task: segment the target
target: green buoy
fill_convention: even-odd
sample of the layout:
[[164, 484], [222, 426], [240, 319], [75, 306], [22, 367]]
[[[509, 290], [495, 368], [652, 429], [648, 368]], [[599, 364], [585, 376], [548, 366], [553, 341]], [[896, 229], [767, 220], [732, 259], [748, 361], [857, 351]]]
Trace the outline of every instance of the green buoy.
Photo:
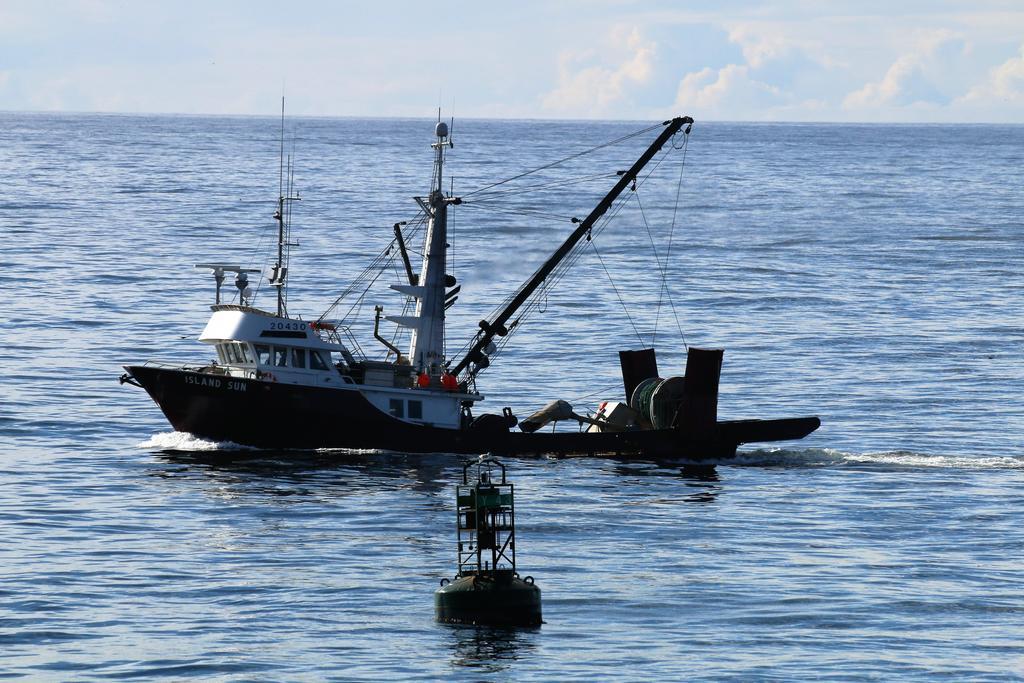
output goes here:
[[[435, 593], [436, 620], [447, 623], [511, 626], [535, 626], [541, 624], [541, 591], [530, 576], [521, 579], [516, 570], [515, 549], [515, 521], [513, 485], [506, 481], [506, 467], [494, 458], [481, 457], [478, 461], [467, 463], [463, 469], [463, 483], [456, 486], [457, 512], [458, 572], [454, 580], [442, 579], [440, 588]], [[500, 470], [500, 481], [495, 481], [494, 470]], [[471, 483], [470, 470], [474, 475]]]

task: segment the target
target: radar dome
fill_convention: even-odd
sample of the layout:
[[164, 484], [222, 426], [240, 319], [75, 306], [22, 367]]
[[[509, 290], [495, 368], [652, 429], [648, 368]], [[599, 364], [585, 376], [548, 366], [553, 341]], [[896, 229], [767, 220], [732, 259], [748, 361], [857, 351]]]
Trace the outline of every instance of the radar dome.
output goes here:
[[438, 122], [435, 128], [435, 135], [439, 138], [444, 138], [448, 136], [449, 132], [448, 125], [444, 121]]

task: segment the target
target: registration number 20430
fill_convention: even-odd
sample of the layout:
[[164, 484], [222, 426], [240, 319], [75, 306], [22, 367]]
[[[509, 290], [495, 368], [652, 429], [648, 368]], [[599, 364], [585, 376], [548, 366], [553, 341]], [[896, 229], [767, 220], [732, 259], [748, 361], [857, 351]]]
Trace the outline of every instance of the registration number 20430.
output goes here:
[[270, 330], [284, 330], [305, 331], [307, 327], [307, 324], [303, 322], [290, 322], [270, 322]]

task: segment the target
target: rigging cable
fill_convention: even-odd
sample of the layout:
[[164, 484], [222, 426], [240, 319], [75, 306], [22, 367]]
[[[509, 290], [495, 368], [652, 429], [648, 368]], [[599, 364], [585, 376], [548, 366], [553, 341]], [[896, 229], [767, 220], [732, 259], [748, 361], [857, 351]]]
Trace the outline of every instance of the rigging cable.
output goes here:
[[[317, 318], [317, 322], [323, 322], [345, 299], [356, 291], [361, 283], [370, 278], [374, 271], [380, 271], [372, 278], [360, 297], [360, 301], [365, 296], [368, 289], [380, 276], [383, 270], [395, 257], [392, 253], [396, 246], [398, 239], [392, 239], [384, 249], [376, 255], [372, 261], [363, 270], [346, 288], [324, 312]], [[421, 216], [409, 221], [411, 227], [408, 237], [412, 239], [426, 220]], [[355, 305], [348, 310], [342, 320], [347, 319]]]
[[[673, 149], [682, 149], [682, 155], [679, 176], [677, 184], [673, 213], [665, 259], [666, 267], [670, 260], [677, 217], [681, 190], [688, 146], [689, 135], [685, 135], [682, 146], [676, 148], [673, 142]], [[656, 333], [663, 295], [668, 291], [667, 281], [663, 271], [663, 289], [659, 291], [658, 312], [655, 321], [654, 333], [652, 337], [652, 347]], [[672, 299], [670, 295], [669, 300], [677, 328], [685, 348], [689, 348], [682, 330]]]
[[641, 335], [628, 311], [628, 309], [615, 283], [602, 258], [596, 248], [596, 246], [592, 240], [588, 240], [590, 245], [598, 259], [619, 301], [623, 308], [624, 312], [639, 340], [641, 347], [646, 348], [646, 345]]
[[599, 395], [604, 396], [610, 391], [618, 387], [622, 386], [621, 380], [610, 385], [583, 395], [577, 396], [573, 396], [568, 402], [574, 405], [581, 402], [586, 399]]
[[[552, 272], [525, 304], [522, 311], [508, 328], [508, 333], [497, 342], [497, 352], [489, 355], [491, 359], [497, 357], [509, 341], [513, 333], [538, 307], [538, 301], [559, 283], [585, 253], [584, 243], [580, 242], [575, 245], [565, 258]], [[591, 232], [591, 237], [597, 237], [628, 203], [628, 197], [619, 197], [610, 211], [601, 217]], [[492, 318], [510, 302], [519, 292], [518, 288], [503, 299], [487, 317]], [[642, 186], [667, 156], [670, 150], [666, 149], [648, 174], [637, 180], [637, 185]], [[458, 355], [463, 355], [475, 342], [479, 332], [463, 346]], [[642, 337], [638, 336], [643, 346]]]
[[[559, 160], [541, 166], [500, 181], [479, 188], [463, 196], [463, 203], [466, 203], [466, 198], [479, 194], [485, 195], [481, 199], [486, 198], [488, 194], [496, 194], [505, 190], [488, 193], [486, 191], [546, 169], [554, 167], [566, 162], [583, 156], [607, 147], [612, 146], [659, 128], [665, 124], [655, 124], [571, 155]], [[510, 301], [519, 290], [515, 291], [505, 299], [502, 307]], [[542, 217], [564, 219], [563, 217], [555, 217], [549, 214], [547, 215], [537, 212]], [[607, 176], [607, 172], [593, 175], [595, 177]], [[464, 351], [474, 342], [470, 341], [463, 347]], [[521, 321], [525, 316], [525, 312], [516, 319]], [[543, 285], [541, 289], [547, 289], [549, 285]], [[528, 215], [524, 211], [520, 210], [524, 215]], [[584, 175], [581, 179], [588, 179]]]
[[[667, 269], [668, 265], [668, 258], [663, 262], [659, 256], [656, 244], [640, 199], [639, 191], [634, 193], [644, 226], [650, 240], [653, 253], [661, 275], [661, 282], [659, 290], [659, 297], [654, 326], [652, 334], [651, 347], [655, 345], [658, 323], [660, 316], [660, 311], [663, 299], [663, 295], [668, 289]], [[675, 307], [671, 296], [669, 296], [668, 301], [685, 347], [686, 343], [682, 333]]]
[[[255, 260], [259, 258], [259, 254], [263, 253], [264, 243], [269, 233], [271, 224], [267, 223], [264, 227], [260, 235], [256, 248], [251, 254], [245, 268], [252, 268]], [[265, 278], [265, 272], [268, 266], [269, 257], [263, 257], [262, 262], [259, 280], [250, 298], [251, 302], [255, 302]], [[236, 295], [240, 294], [236, 290]]]
[[510, 178], [490, 184], [469, 193], [464, 196], [470, 196], [501, 185], [514, 181], [532, 174], [561, 164], [568, 161], [616, 144], [658, 128], [661, 128], [663, 124], [656, 124], [613, 140], [568, 156], [564, 158], [519, 174]]
[[482, 192], [471, 201], [476, 203], [498, 199], [510, 194], [525, 193], [544, 190], [555, 187], [559, 187], [587, 181], [610, 177], [616, 177], [616, 174], [605, 171], [600, 173], [584, 175], [566, 179], [558, 180], [554, 180], [547, 183], [523, 187], [514, 187], [488, 192]]
[[573, 217], [559, 215], [528, 209], [501, 208], [473, 202], [462, 202], [463, 206], [513, 215], [526, 216], [545, 218], [562, 222], [571, 222]]
[[[496, 353], [490, 355], [491, 359], [497, 357], [511, 338], [513, 333], [527, 317], [539, 307], [539, 296], [547, 294], [550, 289], [556, 286], [583, 255], [585, 248], [582, 242], [577, 244], [531, 297], [520, 314], [508, 328], [508, 333], [498, 341]], [[596, 237], [611, 223], [628, 203], [628, 197], [619, 197], [610, 211], [601, 217], [591, 232], [591, 238]], [[670, 149], [666, 149], [646, 174], [636, 179], [636, 188], [642, 187], [651, 177], [668, 157]], [[621, 296], [616, 288], [616, 294], [642, 346], [646, 346], [626, 308]], [[508, 303], [519, 292], [517, 290], [505, 298], [492, 312], [488, 317], [492, 317]], [[611, 277], [592, 240], [589, 240], [611, 282]], [[464, 345], [460, 354], [465, 352], [475, 341], [476, 336]], [[672, 143], [671, 149], [679, 149]]]

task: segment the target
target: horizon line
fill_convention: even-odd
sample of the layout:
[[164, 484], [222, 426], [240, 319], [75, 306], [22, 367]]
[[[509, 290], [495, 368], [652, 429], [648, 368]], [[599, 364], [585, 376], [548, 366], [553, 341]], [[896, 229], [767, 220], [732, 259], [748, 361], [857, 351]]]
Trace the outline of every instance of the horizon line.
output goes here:
[[[701, 119], [694, 117], [698, 122], [707, 123], [782, 125], [791, 124], [836, 125], [878, 125], [995, 126], [1024, 126], [1024, 122], [992, 121], [900, 121], [832, 120], [814, 119], [798, 120], [794, 119], [778, 120], [724, 119], [715, 118]], [[251, 113], [163, 112], [133, 111], [16, 109], [0, 109], [0, 114], [33, 114], [81, 116], [86, 115], [111, 116], [141, 116], [227, 118], [280, 119], [280, 113], [255, 114]], [[464, 121], [524, 121], [562, 123], [647, 123], [657, 119], [628, 118], [530, 117], [465, 116], [460, 119]], [[288, 119], [304, 119], [397, 120], [433, 120], [434, 116], [338, 114], [287, 114]]]

